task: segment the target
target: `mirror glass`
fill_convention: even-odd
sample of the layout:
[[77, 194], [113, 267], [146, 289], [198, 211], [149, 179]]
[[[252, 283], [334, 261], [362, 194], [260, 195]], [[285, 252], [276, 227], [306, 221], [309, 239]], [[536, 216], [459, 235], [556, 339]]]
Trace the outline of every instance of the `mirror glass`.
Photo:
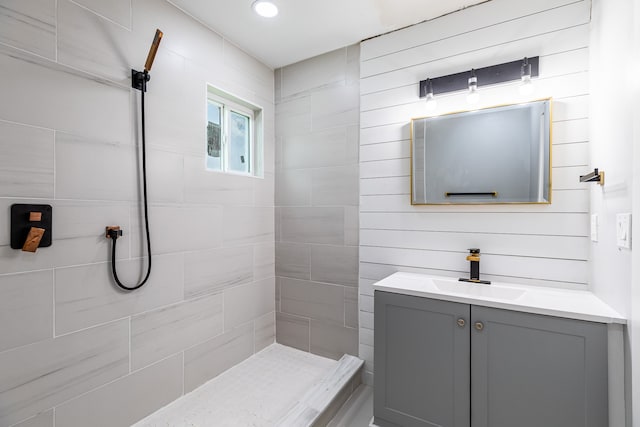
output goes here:
[[511, 203], [551, 203], [550, 195], [551, 99], [489, 108], [433, 117], [413, 119], [411, 123], [412, 139], [411, 158], [412, 166], [412, 204], [460, 204]]

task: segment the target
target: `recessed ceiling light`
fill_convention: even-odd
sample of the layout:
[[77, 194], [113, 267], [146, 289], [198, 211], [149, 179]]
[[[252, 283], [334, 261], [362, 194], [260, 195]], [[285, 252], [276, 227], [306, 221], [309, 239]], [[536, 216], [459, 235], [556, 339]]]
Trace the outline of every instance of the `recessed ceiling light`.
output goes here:
[[252, 6], [255, 12], [261, 16], [268, 18], [275, 17], [278, 13], [278, 9], [276, 5], [272, 2], [267, 0], [257, 0], [253, 2]]

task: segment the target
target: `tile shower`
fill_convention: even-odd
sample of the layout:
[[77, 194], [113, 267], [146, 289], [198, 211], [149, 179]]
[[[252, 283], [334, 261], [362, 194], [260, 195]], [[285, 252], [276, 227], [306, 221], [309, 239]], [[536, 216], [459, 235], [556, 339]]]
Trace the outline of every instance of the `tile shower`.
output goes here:
[[[6, 225], [0, 232], [0, 426], [52, 426], [54, 413], [57, 426], [92, 425], [129, 425], [275, 342], [274, 154], [274, 106], [273, 71], [166, 2], [142, 0], [91, 1], [39, 0], [26, 2], [3, 2], [0, 11], [0, 94], [0, 212]], [[219, 86], [264, 108], [264, 179], [207, 173], [204, 168], [205, 83]], [[150, 211], [154, 265], [150, 285], [131, 295], [113, 291], [109, 270], [109, 243], [103, 236], [105, 224], [121, 224], [126, 234], [118, 241], [118, 269], [124, 280], [134, 282], [140, 275], [144, 242], [138, 196], [136, 165], [137, 96], [129, 87], [130, 67], [141, 67], [156, 27], [166, 32], [154, 68], [146, 100]], [[32, 255], [8, 248], [9, 206], [14, 203], [45, 203], [53, 205], [53, 245]]]

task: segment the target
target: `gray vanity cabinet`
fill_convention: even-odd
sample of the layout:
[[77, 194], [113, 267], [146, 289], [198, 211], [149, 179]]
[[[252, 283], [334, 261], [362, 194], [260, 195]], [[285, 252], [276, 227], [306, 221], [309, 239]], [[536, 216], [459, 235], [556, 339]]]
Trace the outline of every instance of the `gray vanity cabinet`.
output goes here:
[[469, 329], [470, 309], [469, 305], [376, 291], [375, 295], [374, 396], [374, 413], [376, 426], [385, 427], [406, 427], [437, 426], [468, 427], [470, 418], [470, 348]]
[[599, 427], [608, 426], [608, 379], [607, 328], [605, 324], [476, 306], [472, 306], [471, 347], [472, 351], [471, 374], [472, 427]]
[[443, 426], [448, 427], [603, 427], [608, 425], [607, 329], [605, 324], [504, 310], [377, 291], [375, 295], [374, 412], [375, 424], [381, 427]]

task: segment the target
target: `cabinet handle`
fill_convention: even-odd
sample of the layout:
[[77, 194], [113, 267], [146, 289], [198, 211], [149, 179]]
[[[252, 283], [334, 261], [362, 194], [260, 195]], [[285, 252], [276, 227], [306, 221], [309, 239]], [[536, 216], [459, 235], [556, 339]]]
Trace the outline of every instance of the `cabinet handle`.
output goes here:
[[464, 327], [466, 323], [464, 319], [463, 318], [459, 318], [458, 320], [457, 318], [457, 324], [459, 327], [464, 328]]
[[481, 322], [475, 322], [475, 324], [474, 325], [476, 330], [481, 331], [484, 329], [484, 324]]

